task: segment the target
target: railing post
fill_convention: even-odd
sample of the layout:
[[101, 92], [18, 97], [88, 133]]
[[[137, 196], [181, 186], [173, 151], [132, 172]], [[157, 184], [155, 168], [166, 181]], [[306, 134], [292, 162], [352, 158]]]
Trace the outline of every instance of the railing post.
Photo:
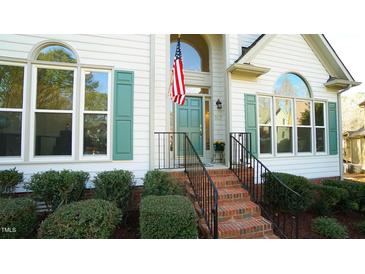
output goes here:
[[230, 168], [232, 171], [232, 133], [230, 133], [230, 142], [228, 143], [230, 143], [229, 147], [230, 151], [229, 150], [230, 164]]
[[187, 153], [186, 148], [187, 150], [186, 137], [186, 132], [184, 135], [184, 169], [186, 174], [187, 170]]
[[218, 239], [218, 196], [216, 190], [214, 193], [214, 216], [213, 214], [214, 218], [214, 239]]

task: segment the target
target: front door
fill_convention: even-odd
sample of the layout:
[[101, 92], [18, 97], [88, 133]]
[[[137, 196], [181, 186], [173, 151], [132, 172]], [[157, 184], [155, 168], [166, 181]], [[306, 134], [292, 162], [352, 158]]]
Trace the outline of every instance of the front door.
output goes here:
[[[195, 149], [200, 156], [203, 156], [203, 130], [202, 107], [202, 98], [196, 97], [186, 97], [185, 104], [182, 106], [177, 105], [177, 132], [186, 132], [192, 143]], [[179, 152], [180, 156], [181, 154], [180, 150]]]

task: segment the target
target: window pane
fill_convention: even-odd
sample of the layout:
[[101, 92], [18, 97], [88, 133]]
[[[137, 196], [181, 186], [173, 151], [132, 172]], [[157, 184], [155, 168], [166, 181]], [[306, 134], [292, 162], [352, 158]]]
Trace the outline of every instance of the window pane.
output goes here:
[[84, 155], [107, 154], [107, 115], [101, 114], [84, 114]]
[[210, 114], [209, 101], [205, 101], [205, 126], [206, 150], [210, 150]]
[[288, 99], [276, 99], [276, 120], [275, 120], [277, 125], [292, 125], [292, 100]]
[[271, 124], [271, 99], [269, 98], [263, 97], [259, 97], [259, 123], [262, 124]]
[[315, 103], [315, 125], [318, 126], [324, 126], [324, 104], [322, 103]]
[[291, 153], [292, 151], [292, 128], [288, 127], [277, 127], [277, 152], [280, 153]]
[[36, 113], [36, 126], [36, 140], [35, 155], [71, 155], [72, 139], [72, 114], [46, 113]]
[[107, 111], [108, 107], [108, 72], [85, 72], [85, 110], [102, 111]]
[[310, 106], [310, 102], [301, 101], [297, 101], [296, 104], [296, 114], [297, 124], [300, 125], [311, 125], [311, 119]]
[[323, 128], [316, 128], [316, 151], [319, 152], [325, 152], [325, 129]]
[[[202, 71], [202, 65], [201, 58], [197, 50], [193, 47], [187, 43], [181, 41], [180, 46], [181, 44], [181, 49], [184, 59], [183, 65], [184, 70], [198, 71]], [[170, 46], [170, 63], [171, 68], [172, 68], [176, 50], [177, 42], [173, 42]]]
[[24, 67], [4, 65], [0, 65], [0, 108], [22, 108], [23, 91], [24, 71]]
[[265, 126], [261, 126], [260, 129], [260, 153], [267, 153], [271, 154], [272, 147], [271, 142], [271, 127]]
[[209, 94], [209, 89], [205, 88], [194, 87], [188, 86], [190, 87], [186, 87], [186, 93], [189, 94]]
[[299, 127], [297, 128], [298, 140], [298, 152], [310, 152], [312, 151], [311, 146], [312, 148], [311, 141], [311, 128], [305, 128]]
[[62, 70], [54, 69], [38, 68], [37, 79], [37, 103], [36, 107], [39, 109], [67, 110], [72, 110], [73, 94], [74, 72], [70, 70]]
[[275, 84], [274, 91], [275, 89], [275, 94], [294, 97], [310, 98], [310, 92], [306, 84], [302, 78], [297, 75], [293, 73], [288, 73], [281, 75], [278, 79]]
[[22, 118], [22, 114], [18, 112], [0, 112], [0, 156], [21, 156], [21, 136]]
[[48, 45], [41, 49], [39, 54], [37, 60], [47, 61], [60, 62], [72, 63], [76, 63], [77, 61], [75, 54], [69, 49], [63, 46], [59, 45]]

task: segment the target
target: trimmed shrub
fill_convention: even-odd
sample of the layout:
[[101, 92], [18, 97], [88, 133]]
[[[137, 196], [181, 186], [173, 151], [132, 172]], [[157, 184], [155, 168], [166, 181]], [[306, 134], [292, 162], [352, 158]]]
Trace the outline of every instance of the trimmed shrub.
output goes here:
[[1, 198], [0, 201], [0, 238], [10, 238], [14, 239], [19, 238], [25, 238], [29, 236], [35, 229], [37, 224], [36, 207], [34, 201], [28, 198]]
[[321, 215], [325, 215], [330, 213], [338, 206], [341, 201], [348, 199], [349, 195], [348, 190], [332, 186], [324, 185], [319, 185], [313, 184], [312, 189], [314, 196], [314, 202], [311, 208], [316, 212]]
[[363, 221], [357, 224], [357, 228], [361, 234], [365, 235], [365, 221]]
[[121, 222], [122, 213], [114, 203], [103, 200], [91, 199], [69, 204], [61, 207], [45, 219], [42, 223], [38, 231], [38, 238], [51, 239], [99, 239], [110, 238], [113, 234], [117, 226]]
[[23, 182], [23, 173], [17, 171], [15, 167], [14, 169], [12, 169], [4, 170], [0, 171], [0, 196], [14, 191], [16, 186], [17, 185], [22, 182]]
[[319, 234], [320, 235], [330, 239], [341, 239], [348, 238], [348, 235], [346, 227], [339, 223], [337, 221], [335, 218], [322, 217], [318, 217], [312, 220], [312, 231]]
[[54, 210], [61, 206], [61, 205], [70, 203], [76, 201], [80, 200], [82, 195], [85, 188], [85, 184], [89, 177], [88, 173], [80, 171], [71, 171], [67, 170], [59, 171], [50, 170], [50, 171], [43, 172], [34, 174], [31, 178], [31, 180], [26, 186], [27, 189], [31, 191], [34, 198], [38, 201], [44, 201], [47, 207]]
[[[311, 190], [312, 185], [309, 180], [304, 177], [285, 173], [276, 173], [272, 172], [274, 173], [264, 175], [265, 177], [264, 202], [268, 204], [275, 210], [292, 214], [301, 213], [307, 210], [311, 205], [313, 201], [313, 194]], [[299, 198], [278, 182], [275, 178], [276, 177], [279, 179], [288, 187], [296, 192], [302, 196]]]
[[179, 184], [176, 179], [172, 177], [166, 172], [155, 170], [147, 172], [144, 178], [144, 189], [141, 196], [156, 195], [154, 196], [175, 195], [184, 195], [184, 191], [183, 186]]
[[348, 191], [349, 195], [346, 199], [341, 200], [341, 203], [345, 209], [352, 209], [356, 210], [361, 211], [365, 209], [365, 184], [363, 183], [355, 182], [351, 181], [331, 180], [323, 180], [321, 184], [340, 188], [345, 189]]
[[198, 234], [197, 227], [197, 219], [195, 211], [191, 202], [188, 198], [178, 195], [169, 195], [165, 196], [147, 196], [142, 199], [140, 207], [140, 226], [141, 238], [148, 239], [182, 239], [197, 238]]
[[115, 170], [111, 171], [107, 171], [98, 173], [94, 180], [95, 190], [95, 194], [96, 198], [111, 201], [116, 203], [118, 207], [124, 210], [127, 206], [132, 194], [132, 190], [134, 185], [134, 176], [132, 172], [124, 170]]

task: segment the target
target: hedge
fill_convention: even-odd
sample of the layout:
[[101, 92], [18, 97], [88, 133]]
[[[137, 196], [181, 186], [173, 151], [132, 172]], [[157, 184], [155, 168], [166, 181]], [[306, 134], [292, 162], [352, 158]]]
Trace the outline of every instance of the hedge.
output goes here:
[[73, 171], [67, 170], [59, 171], [49, 170], [51, 171], [42, 172], [34, 174], [31, 178], [30, 182], [26, 185], [26, 189], [32, 191], [32, 195], [35, 200], [45, 202], [47, 208], [55, 210], [62, 205], [65, 204], [80, 200], [84, 191], [86, 182], [89, 178], [89, 174], [85, 172], [81, 171]]
[[324, 185], [336, 187], [347, 190], [349, 194], [349, 196], [347, 199], [343, 199], [341, 202], [345, 208], [350, 209], [354, 209], [360, 211], [365, 210], [365, 184], [351, 181], [331, 180], [323, 180], [322, 183]]
[[35, 230], [37, 223], [36, 206], [33, 200], [26, 198], [0, 198], [0, 238], [10, 238], [14, 239], [19, 238], [26, 238]]
[[112, 171], [107, 171], [98, 173], [94, 180], [95, 190], [95, 194], [96, 198], [110, 201], [114, 202], [123, 210], [126, 208], [132, 194], [132, 189], [134, 185], [134, 177], [132, 172], [123, 170], [114, 170]]
[[333, 186], [317, 184], [312, 184], [312, 190], [314, 194], [314, 202], [312, 205], [312, 209], [319, 214], [322, 215], [330, 214], [333, 210], [333, 209], [341, 207], [341, 203], [349, 198], [349, 194], [347, 190]]
[[317, 233], [322, 236], [331, 239], [341, 239], [348, 238], [348, 235], [346, 227], [339, 223], [337, 221], [335, 218], [322, 217], [318, 217], [312, 220], [312, 228], [313, 232]]
[[0, 171], [0, 196], [1, 196], [8, 193], [13, 192], [18, 184], [23, 182], [23, 173], [19, 172], [15, 168], [13, 169], [4, 170]]
[[186, 197], [177, 195], [157, 196], [150, 195], [143, 198], [140, 205], [140, 228], [141, 238], [148, 239], [183, 239], [196, 238], [198, 237], [197, 224], [197, 217], [191, 201]]
[[171, 195], [184, 195], [184, 191], [183, 186], [178, 183], [175, 179], [166, 172], [161, 171], [157, 170], [147, 172], [144, 178], [144, 189], [142, 193], [142, 196], [154, 195], [158, 196]]
[[[264, 201], [266, 203], [275, 210], [288, 213], [294, 214], [301, 213], [307, 210], [311, 205], [313, 201], [314, 197], [311, 188], [312, 184], [305, 177], [284, 173], [278, 173], [274, 172], [265, 174]], [[280, 179], [286, 186], [292, 190], [300, 194], [300, 197], [294, 194], [284, 186], [280, 184], [276, 178]]]
[[356, 226], [360, 233], [364, 235], [365, 235], [365, 221], [361, 221], [363, 222], [358, 223]]
[[47, 217], [42, 223], [38, 231], [38, 238], [53, 239], [99, 239], [110, 238], [113, 234], [122, 217], [121, 211], [114, 203], [104, 200], [90, 199], [69, 204], [61, 207]]

